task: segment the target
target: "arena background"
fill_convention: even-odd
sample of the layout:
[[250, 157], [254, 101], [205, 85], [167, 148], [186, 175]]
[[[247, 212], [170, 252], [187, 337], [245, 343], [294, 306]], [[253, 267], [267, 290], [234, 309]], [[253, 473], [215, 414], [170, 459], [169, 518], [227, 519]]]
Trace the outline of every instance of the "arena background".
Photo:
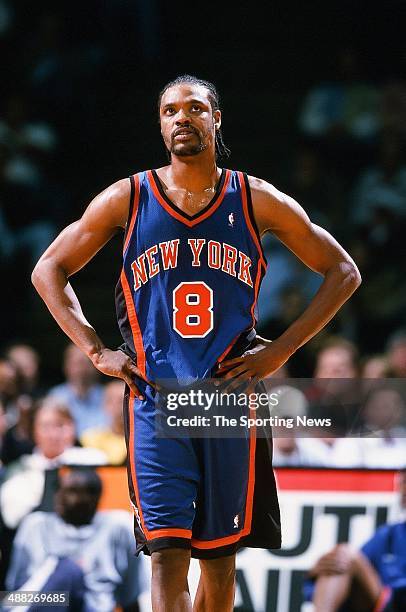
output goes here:
[[[92, 197], [115, 180], [144, 169], [163, 165], [166, 160], [157, 121], [157, 95], [164, 83], [180, 74], [190, 73], [215, 82], [221, 95], [224, 137], [233, 154], [222, 164], [262, 177], [299, 200], [313, 220], [330, 229], [359, 264], [363, 286], [322, 334], [296, 355], [288, 365], [290, 376], [312, 376], [318, 346], [331, 333], [354, 342], [363, 360], [374, 354], [385, 354], [389, 337], [405, 327], [406, 290], [403, 237], [406, 223], [406, 177], [405, 154], [406, 118], [406, 48], [404, 38], [404, 2], [396, 1], [375, 5], [366, 2], [252, 3], [241, 9], [232, 3], [168, 3], [157, 0], [97, 0], [30, 3], [19, 0], [0, 0], [0, 55], [2, 59], [2, 95], [0, 99], [0, 187], [1, 353], [14, 342], [26, 342], [39, 352], [41, 359], [41, 383], [44, 389], [62, 381], [62, 352], [68, 341], [55, 324], [30, 283], [30, 273], [40, 251], [63, 227], [78, 217]], [[318, 286], [319, 279], [294, 262], [284, 247], [271, 240], [265, 245], [270, 264], [260, 308], [260, 331], [273, 338], [297, 316]], [[114, 313], [114, 286], [120, 270], [121, 236], [117, 235], [72, 282], [85, 313], [108, 347], [121, 343]]]

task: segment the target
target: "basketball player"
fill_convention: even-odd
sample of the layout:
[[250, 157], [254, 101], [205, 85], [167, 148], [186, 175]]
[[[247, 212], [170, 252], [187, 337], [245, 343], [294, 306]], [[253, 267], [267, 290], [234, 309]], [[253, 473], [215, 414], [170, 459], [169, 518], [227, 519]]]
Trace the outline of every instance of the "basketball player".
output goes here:
[[[227, 388], [231, 390], [244, 383], [255, 384], [285, 364], [292, 354], [324, 327], [360, 284], [360, 275], [352, 259], [326, 231], [313, 224], [298, 203], [263, 180], [217, 167], [217, 155], [227, 153], [221, 134], [221, 115], [216, 88], [210, 83], [185, 75], [168, 84], [158, 97], [161, 132], [170, 162], [167, 166], [117, 181], [93, 200], [80, 219], [65, 229], [45, 252], [33, 272], [34, 285], [62, 329], [103, 374], [122, 378], [128, 385], [124, 414], [127, 434], [130, 493], [136, 516], [137, 550], [143, 550], [152, 556], [152, 603], [154, 612], [193, 610], [186, 579], [191, 555], [200, 559], [201, 575], [193, 611], [231, 611], [234, 598], [235, 554], [240, 546], [280, 547], [279, 513], [270, 461], [259, 439], [165, 439], [154, 436], [155, 381], [162, 379], [186, 379], [195, 381], [216, 375], [224, 377]], [[270, 230], [309, 267], [325, 278], [308, 308], [280, 337], [270, 341], [255, 337], [256, 303], [266, 264], [259, 238]], [[118, 351], [107, 348], [85, 317], [68, 278], [82, 268], [119, 229], [125, 228], [123, 268], [116, 294], [118, 319], [125, 344]], [[261, 495], [259, 483], [265, 481], [267, 488]]]

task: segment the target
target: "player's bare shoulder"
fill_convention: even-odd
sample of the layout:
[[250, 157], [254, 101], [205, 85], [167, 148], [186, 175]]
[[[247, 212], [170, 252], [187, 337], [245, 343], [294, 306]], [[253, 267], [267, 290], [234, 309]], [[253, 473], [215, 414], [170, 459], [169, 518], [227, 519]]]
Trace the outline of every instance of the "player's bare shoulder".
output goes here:
[[103, 224], [107, 224], [112, 227], [119, 227], [124, 228], [128, 218], [131, 194], [131, 185], [128, 177], [117, 181], [110, 185], [97, 195], [90, 203], [83, 216], [86, 221], [86, 217], [92, 217], [93, 221], [99, 219]]
[[282, 226], [286, 227], [286, 221], [290, 221], [295, 217], [306, 223], [309, 221], [307, 215], [301, 206], [290, 196], [284, 193], [268, 182], [262, 179], [250, 176], [248, 177], [250, 188], [254, 215], [261, 235], [269, 230], [276, 231]]

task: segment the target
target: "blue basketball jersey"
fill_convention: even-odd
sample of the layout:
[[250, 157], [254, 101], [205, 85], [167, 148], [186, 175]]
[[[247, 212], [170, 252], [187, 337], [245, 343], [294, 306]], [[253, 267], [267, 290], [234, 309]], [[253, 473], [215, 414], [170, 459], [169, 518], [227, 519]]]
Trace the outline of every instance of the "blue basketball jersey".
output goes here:
[[155, 171], [142, 172], [131, 177], [131, 202], [124, 242], [123, 267], [116, 293], [116, 306], [119, 325], [124, 341], [137, 360], [138, 367], [149, 380], [170, 379], [189, 383], [211, 376], [217, 363], [222, 360], [242, 333], [253, 328], [256, 320], [256, 304], [261, 282], [266, 270], [266, 264], [253, 214], [249, 184], [246, 174], [223, 169], [214, 197], [203, 210], [192, 216], [179, 209], [167, 196]]

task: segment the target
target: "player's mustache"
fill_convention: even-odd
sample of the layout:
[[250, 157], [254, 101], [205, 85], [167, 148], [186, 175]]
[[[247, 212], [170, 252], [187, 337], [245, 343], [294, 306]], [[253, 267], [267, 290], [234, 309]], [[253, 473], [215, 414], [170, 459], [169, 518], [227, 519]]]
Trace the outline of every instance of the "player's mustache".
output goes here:
[[177, 135], [185, 132], [186, 131], [192, 132], [196, 134], [197, 135], [199, 135], [197, 129], [192, 126], [189, 125], [177, 128], [176, 128], [172, 134], [172, 138], [176, 137]]

